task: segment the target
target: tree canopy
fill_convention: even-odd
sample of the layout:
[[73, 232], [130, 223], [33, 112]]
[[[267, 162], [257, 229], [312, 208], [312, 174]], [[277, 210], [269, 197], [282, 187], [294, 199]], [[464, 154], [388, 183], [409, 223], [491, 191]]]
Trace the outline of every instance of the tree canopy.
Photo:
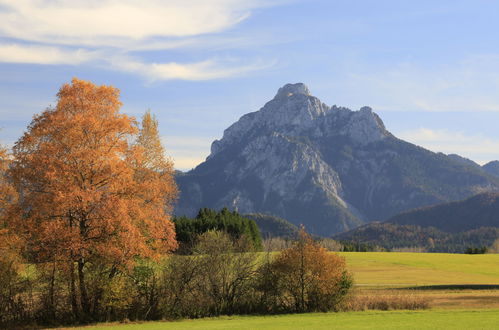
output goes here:
[[211, 230], [223, 231], [228, 233], [234, 239], [238, 239], [243, 235], [252, 242], [253, 247], [258, 250], [262, 248], [262, 241], [260, 232], [254, 220], [246, 218], [235, 211], [229, 211], [226, 207], [218, 212], [209, 208], [204, 208], [199, 211], [197, 216], [193, 219], [185, 217], [178, 217], [174, 219], [178, 242], [188, 246], [192, 246], [199, 235]]
[[[169, 219], [169, 210], [176, 194], [176, 189], [169, 171], [158, 172], [158, 168], [147, 165], [155, 162], [145, 148], [145, 143], [132, 143], [139, 132], [138, 124], [134, 119], [120, 112], [119, 90], [111, 86], [98, 86], [86, 81], [73, 79], [71, 84], [64, 84], [57, 95], [57, 106], [46, 110], [34, 117], [26, 132], [16, 143], [13, 149], [14, 160], [10, 172], [15, 184], [22, 195], [16, 208], [20, 215], [12, 226], [29, 242], [30, 254], [35, 262], [54, 261], [66, 263], [72, 282], [74, 313], [81, 306], [82, 314], [88, 314], [90, 309], [85, 276], [88, 264], [103, 263], [108, 265], [107, 272], [110, 277], [138, 257], [156, 257], [161, 253], [172, 251], [177, 246], [173, 225]], [[78, 272], [79, 294], [76, 293], [74, 271], [75, 264]], [[80, 297], [79, 304], [75, 300], [76, 295]]]

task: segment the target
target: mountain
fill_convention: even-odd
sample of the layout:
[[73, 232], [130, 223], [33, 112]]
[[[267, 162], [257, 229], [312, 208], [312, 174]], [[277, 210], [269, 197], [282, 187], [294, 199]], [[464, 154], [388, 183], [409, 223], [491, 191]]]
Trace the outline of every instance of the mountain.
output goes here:
[[286, 219], [295, 225], [304, 224], [310, 233], [326, 236], [356, 227], [370, 221], [386, 219], [405, 210], [438, 203], [462, 199], [480, 192], [499, 190], [499, 178], [488, 173], [481, 168], [440, 153], [435, 153], [397, 138], [386, 129], [380, 117], [367, 106], [355, 111], [342, 107], [328, 106], [312, 95], [303, 83], [285, 85], [279, 89], [274, 98], [257, 111], [244, 115], [235, 123], [225, 130], [222, 138], [213, 142], [208, 158], [194, 169], [176, 177], [181, 194], [175, 211], [177, 215], [194, 216], [200, 207], [221, 208], [225, 206], [243, 213], [261, 213], [270, 214]]
[[487, 172], [495, 176], [498, 176], [499, 178], [499, 161], [495, 160], [496, 161], [492, 161], [484, 165], [483, 166], [482, 168]]
[[446, 232], [461, 232], [482, 227], [499, 227], [499, 193], [484, 193], [472, 197], [465, 200], [426, 207], [402, 213], [393, 217], [386, 221], [388, 223], [407, 225], [415, 225], [423, 227], [433, 227]]
[[284, 219], [269, 215], [256, 213], [254, 214], [247, 214], [243, 216], [250, 219], [255, 221], [260, 231], [262, 238], [277, 237], [285, 238], [290, 239], [297, 238], [299, 234], [299, 228]]

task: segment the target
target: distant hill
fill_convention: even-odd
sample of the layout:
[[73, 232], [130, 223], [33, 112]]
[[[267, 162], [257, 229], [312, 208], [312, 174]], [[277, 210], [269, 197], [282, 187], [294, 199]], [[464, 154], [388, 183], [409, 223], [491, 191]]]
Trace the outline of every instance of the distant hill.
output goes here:
[[433, 227], [445, 232], [461, 232], [484, 227], [499, 227], [499, 193], [483, 193], [461, 201], [441, 204], [408, 211], [395, 216], [385, 222], [403, 225], [414, 225], [424, 227]]
[[484, 227], [463, 232], [455, 233], [447, 233], [431, 227], [425, 227], [410, 225], [402, 225], [390, 223], [385, 223], [375, 222], [360, 227], [350, 231], [333, 236], [333, 239], [343, 242], [349, 242], [366, 244], [374, 246], [379, 246], [389, 250], [414, 247], [423, 248], [429, 252], [439, 252], [462, 253], [469, 247], [490, 247], [499, 236], [499, 228], [495, 227]]
[[451, 202], [413, 210], [399, 214], [384, 222], [371, 223], [334, 236], [333, 239], [377, 245], [390, 249], [404, 247], [413, 247], [417, 246], [424, 247], [430, 251], [447, 252], [462, 252], [468, 247], [490, 246], [499, 236], [499, 193], [483, 193], [458, 202]]
[[483, 166], [482, 168], [487, 172], [491, 174], [499, 177], [499, 161], [495, 160], [496, 161], [492, 161], [484, 165]]
[[247, 214], [243, 216], [254, 220], [259, 228], [261, 235], [263, 239], [271, 237], [292, 238], [298, 237], [299, 229], [296, 225], [294, 225], [287, 221], [281, 218], [269, 215], [255, 213], [257, 214]]

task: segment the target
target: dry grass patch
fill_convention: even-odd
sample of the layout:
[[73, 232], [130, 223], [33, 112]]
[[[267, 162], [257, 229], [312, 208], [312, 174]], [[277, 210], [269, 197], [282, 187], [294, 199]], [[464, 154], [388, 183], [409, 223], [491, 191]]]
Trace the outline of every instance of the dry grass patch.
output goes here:
[[427, 309], [431, 307], [431, 300], [428, 296], [415, 293], [410, 293], [391, 290], [374, 290], [368, 291], [366, 290], [357, 292], [351, 296], [349, 300], [344, 305], [344, 311], [351, 311], [376, 310], [381, 310], [385, 311], [390, 310], [414, 310]]

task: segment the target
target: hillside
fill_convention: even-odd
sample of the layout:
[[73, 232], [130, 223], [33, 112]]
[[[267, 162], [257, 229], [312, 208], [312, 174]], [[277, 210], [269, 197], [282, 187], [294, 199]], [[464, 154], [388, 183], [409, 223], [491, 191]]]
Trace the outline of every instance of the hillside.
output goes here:
[[250, 219], [255, 221], [260, 231], [262, 238], [276, 237], [287, 238], [294, 238], [298, 237], [299, 229], [298, 227], [283, 219], [274, 216], [255, 213], [257, 214], [247, 214], [243, 216]]
[[333, 236], [338, 240], [363, 243], [381, 246], [388, 249], [407, 247], [421, 247], [432, 252], [464, 252], [467, 247], [490, 247], [495, 240], [499, 238], [499, 193], [483, 193], [462, 201], [446, 203], [405, 212], [395, 216], [383, 223], [377, 222], [364, 225], [352, 230]]
[[476, 229], [483, 227], [499, 227], [499, 193], [484, 193], [472, 197], [462, 201], [452, 202], [431, 206], [402, 213], [393, 217], [385, 222], [403, 225], [415, 225], [423, 227], [433, 227], [445, 232], [456, 233]]
[[223, 137], [212, 144], [211, 153], [205, 161], [191, 171], [177, 175], [177, 181], [181, 194], [174, 214], [192, 216], [202, 207], [220, 209], [225, 206], [243, 213], [260, 213], [269, 214], [286, 219], [295, 225], [304, 224], [311, 233], [325, 236], [351, 229], [375, 220], [383, 220], [410, 209], [446, 202], [460, 200], [484, 191], [499, 191], [499, 178], [472, 163], [439, 153], [435, 153], [397, 138], [386, 129], [380, 117], [367, 106], [355, 111], [342, 107], [327, 105], [312, 95], [304, 84], [286, 84], [279, 90], [274, 98], [258, 111], [246, 114], [224, 131]]
[[499, 227], [483, 227], [462, 232], [453, 233], [449, 233], [430, 227], [424, 227], [412, 225], [401, 225], [389, 223], [383, 223], [375, 222], [357, 228], [350, 231], [332, 236], [336, 240], [346, 242], [359, 243], [382, 247], [388, 250], [394, 250], [408, 248], [420, 248], [424, 251], [433, 252], [464, 253], [468, 247], [490, 247], [499, 236]]
[[487, 172], [493, 175], [498, 176], [499, 176], [499, 161], [495, 160], [496, 161], [492, 161], [484, 165], [483, 164], [483, 169]]

